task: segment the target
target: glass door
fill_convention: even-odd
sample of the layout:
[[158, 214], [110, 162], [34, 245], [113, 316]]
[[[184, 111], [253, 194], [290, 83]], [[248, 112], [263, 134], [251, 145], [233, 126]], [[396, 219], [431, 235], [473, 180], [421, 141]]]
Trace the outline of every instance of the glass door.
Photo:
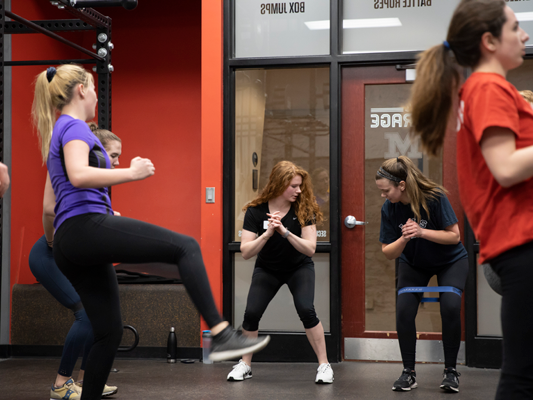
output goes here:
[[[399, 347], [396, 338], [396, 262], [386, 259], [381, 250], [379, 239], [382, 199], [375, 183], [375, 174], [384, 160], [402, 155], [409, 157], [431, 179], [448, 187], [444, 180], [442, 156], [432, 159], [422, 153], [418, 141], [410, 137], [409, 132], [411, 125], [408, 101], [411, 85], [405, 77], [415, 72], [392, 67], [344, 68], [342, 72], [342, 108], [341, 215], [343, 219], [350, 215], [367, 224], [349, 228], [342, 223], [341, 230], [341, 244], [343, 304], [343, 318], [344, 359], [400, 360]], [[421, 303], [416, 321], [419, 339], [427, 339], [419, 342], [417, 356], [420, 361], [439, 361], [442, 352], [441, 337], [440, 303]], [[450, 191], [450, 199], [458, 215], [462, 214], [456, 192]], [[429, 286], [437, 286], [435, 276]]]
[[[315, 310], [324, 327], [329, 359], [338, 359], [338, 337], [334, 332], [332, 318], [336, 313], [332, 296], [337, 296], [336, 283], [331, 278], [333, 268], [330, 264], [331, 233], [330, 194], [330, 67], [303, 67], [299, 68], [243, 68], [235, 70], [234, 131], [234, 155], [233, 226], [230, 245], [232, 270], [231, 277], [231, 310], [226, 310], [225, 315], [231, 314], [233, 326], [238, 329], [242, 323], [256, 257], [246, 260], [240, 254], [240, 244], [245, 213], [241, 209], [261, 193], [275, 164], [283, 160], [291, 161], [309, 172], [317, 201], [325, 219], [317, 228], [317, 251], [313, 257], [315, 268]], [[270, 303], [261, 320], [259, 328], [262, 333], [268, 333], [274, 337], [268, 351], [260, 353], [254, 359], [266, 361], [314, 361], [316, 357], [310, 349], [304, 328], [297, 314], [292, 295], [285, 284]]]

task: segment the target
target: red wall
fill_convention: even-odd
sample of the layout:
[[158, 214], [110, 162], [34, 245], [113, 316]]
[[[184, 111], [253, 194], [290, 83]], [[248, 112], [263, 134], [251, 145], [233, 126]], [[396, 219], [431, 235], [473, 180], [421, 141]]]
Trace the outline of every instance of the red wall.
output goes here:
[[[111, 60], [116, 70], [112, 76], [112, 130], [123, 140], [122, 166], [129, 166], [129, 160], [137, 156], [150, 157], [156, 168], [156, 174], [147, 180], [113, 188], [113, 207], [124, 215], [150, 222], [190, 235], [200, 241], [201, 183], [201, 2], [169, 2], [141, 1], [136, 10], [128, 11], [121, 8], [101, 8], [100, 12], [113, 18], [112, 41], [115, 45]], [[35, 76], [46, 67], [13, 67], [12, 92], [12, 137], [11, 284], [36, 282], [28, 268], [28, 255], [34, 243], [42, 234], [42, 196], [46, 171], [42, 166], [36, 136], [29, 121], [33, 92], [32, 83]], [[12, 60], [75, 58], [86, 58], [83, 54], [42, 35], [30, 34], [12, 36]], [[40, 19], [73, 18], [70, 14], [51, 6], [48, 1], [26, 0], [22, 2], [13, 2], [12, 12], [28, 19]], [[95, 41], [94, 31], [60, 34], [89, 49]]]
[[[201, 248], [216, 304], [221, 310], [223, 282], [222, 276], [223, 258], [223, 181], [223, 40], [223, 0], [204, 0], [202, 6], [202, 64], [201, 129], [202, 133], [201, 154], [201, 189], [203, 190], [201, 202]], [[205, 187], [215, 187], [215, 204], [205, 204]]]

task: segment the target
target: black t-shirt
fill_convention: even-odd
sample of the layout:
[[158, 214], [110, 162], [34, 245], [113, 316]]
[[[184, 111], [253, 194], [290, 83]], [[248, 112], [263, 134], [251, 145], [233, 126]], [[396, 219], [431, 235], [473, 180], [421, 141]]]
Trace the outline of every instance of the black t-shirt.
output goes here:
[[[400, 257], [400, 262], [405, 262], [415, 267], [430, 269], [440, 267], [452, 263], [461, 259], [467, 257], [467, 252], [461, 242], [455, 245], [446, 245], [440, 244], [421, 238], [413, 238], [406, 246]], [[415, 216], [411, 209], [410, 204], [405, 205], [400, 202], [396, 203], [391, 203], [388, 199], [382, 207], [381, 216], [380, 242], [384, 244], [389, 244], [394, 242], [402, 236], [401, 227], [407, 222], [409, 218], [415, 220]], [[443, 194], [437, 199], [427, 203], [431, 219], [427, 215], [424, 209], [420, 207], [421, 218], [419, 225], [426, 229], [437, 230], [442, 230], [458, 222], [457, 218], [446, 196]]]
[[[285, 239], [278, 233], [274, 232], [273, 236], [268, 240], [260, 251], [257, 256], [256, 266], [273, 270], [293, 270], [299, 267], [302, 263], [310, 258], [293, 247], [289, 240]], [[255, 233], [259, 236], [263, 234], [267, 229], [268, 219], [267, 213], [271, 213], [268, 208], [268, 203], [262, 203], [255, 207], [249, 207], [246, 212], [244, 219], [243, 229]], [[281, 220], [281, 223], [294, 235], [301, 237], [302, 228], [295, 213], [292, 207]], [[312, 225], [314, 222], [307, 222], [307, 226]]]

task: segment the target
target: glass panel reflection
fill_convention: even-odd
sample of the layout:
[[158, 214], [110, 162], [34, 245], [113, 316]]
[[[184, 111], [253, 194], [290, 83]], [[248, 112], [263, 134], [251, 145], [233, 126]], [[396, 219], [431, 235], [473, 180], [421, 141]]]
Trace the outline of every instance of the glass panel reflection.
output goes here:
[[235, 57], [261, 57], [325, 55], [330, 53], [329, 39], [329, 29], [330, 0], [320, 0], [288, 2], [265, 2], [261, 0], [235, 0], [235, 28]]
[[[342, 50], [343, 54], [407, 51], [421, 51], [440, 43], [446, 39], [449, 23], [459, 0], [368, 0], [343, 0], [343, 13]], [[512, 8], [523, 29], [530, 34], [533, 32], [533, 12], [530, 2], [508, 1], [506, 3]], [[531, 40], [525, 44], [529, 47], [533, 46]]]
[[242, 207], [256, 197], [264, 186], [274, 165], [281, 160], [291, 161], [307, 170], [312, 177], [318, 202], [326, 220], [317, 229], [317, 240], [322, 241], [329, 241], [329, 76], [329, 68], [296, 68], [294, 69], [256, 69], [236, 70], [235, 119], [235, 225], [234, 240], [239, 242], [244, 218]]
[[459, 0], [448, 0], [444, 1], [426, 0], [377, 0], [373, 1], [361, 0], [343, 0], [343, 31], [342, 52], [346, 54], [403, 51], [418, 51], [426, 49], [445, 40], [449, 22]]
[[[417, 139], [413, 140], [409, 137], [410, 115], [405, 105], [408, 100], [411, 84], [390, 84], [386, 85], [366, 85], [365, 90], [365, 220], [370, 222], [365, 228], [365, 330], [370, 331], [396, 331], [395, 307], [396, 303], [396, 276], [395, 261], [387, 260], [383, 254], [379, 240], [381, 213], [381, 208], [384, 202], [375, 183], [375, 175], [384, 160], [404, 155], [412, 159], [427, 177], [442, 185], [442, 158], [430, 159], [421, 152]], [[441, 332], [440, 303], [421, 303], [416, 321], [418, 332]], [[433, 277], [428, 286], [437, 286], [437, 280]]]

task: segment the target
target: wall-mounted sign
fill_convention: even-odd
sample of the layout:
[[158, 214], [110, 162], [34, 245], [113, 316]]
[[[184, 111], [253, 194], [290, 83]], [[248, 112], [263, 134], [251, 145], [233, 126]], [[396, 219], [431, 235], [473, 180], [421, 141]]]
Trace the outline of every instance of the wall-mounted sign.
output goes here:
[[[316, 0], [277, 2], [267, 2], [263, 0], [235, 0], [235, 57], [239, 58], [248, 57], [266, 57], [289, 56], [320, 55], [329, 54], [329, 24], [330, 4], [329, 0]], [[320, 21], [321, 29], [314, 29], [312, 24], [316, 21]]]

